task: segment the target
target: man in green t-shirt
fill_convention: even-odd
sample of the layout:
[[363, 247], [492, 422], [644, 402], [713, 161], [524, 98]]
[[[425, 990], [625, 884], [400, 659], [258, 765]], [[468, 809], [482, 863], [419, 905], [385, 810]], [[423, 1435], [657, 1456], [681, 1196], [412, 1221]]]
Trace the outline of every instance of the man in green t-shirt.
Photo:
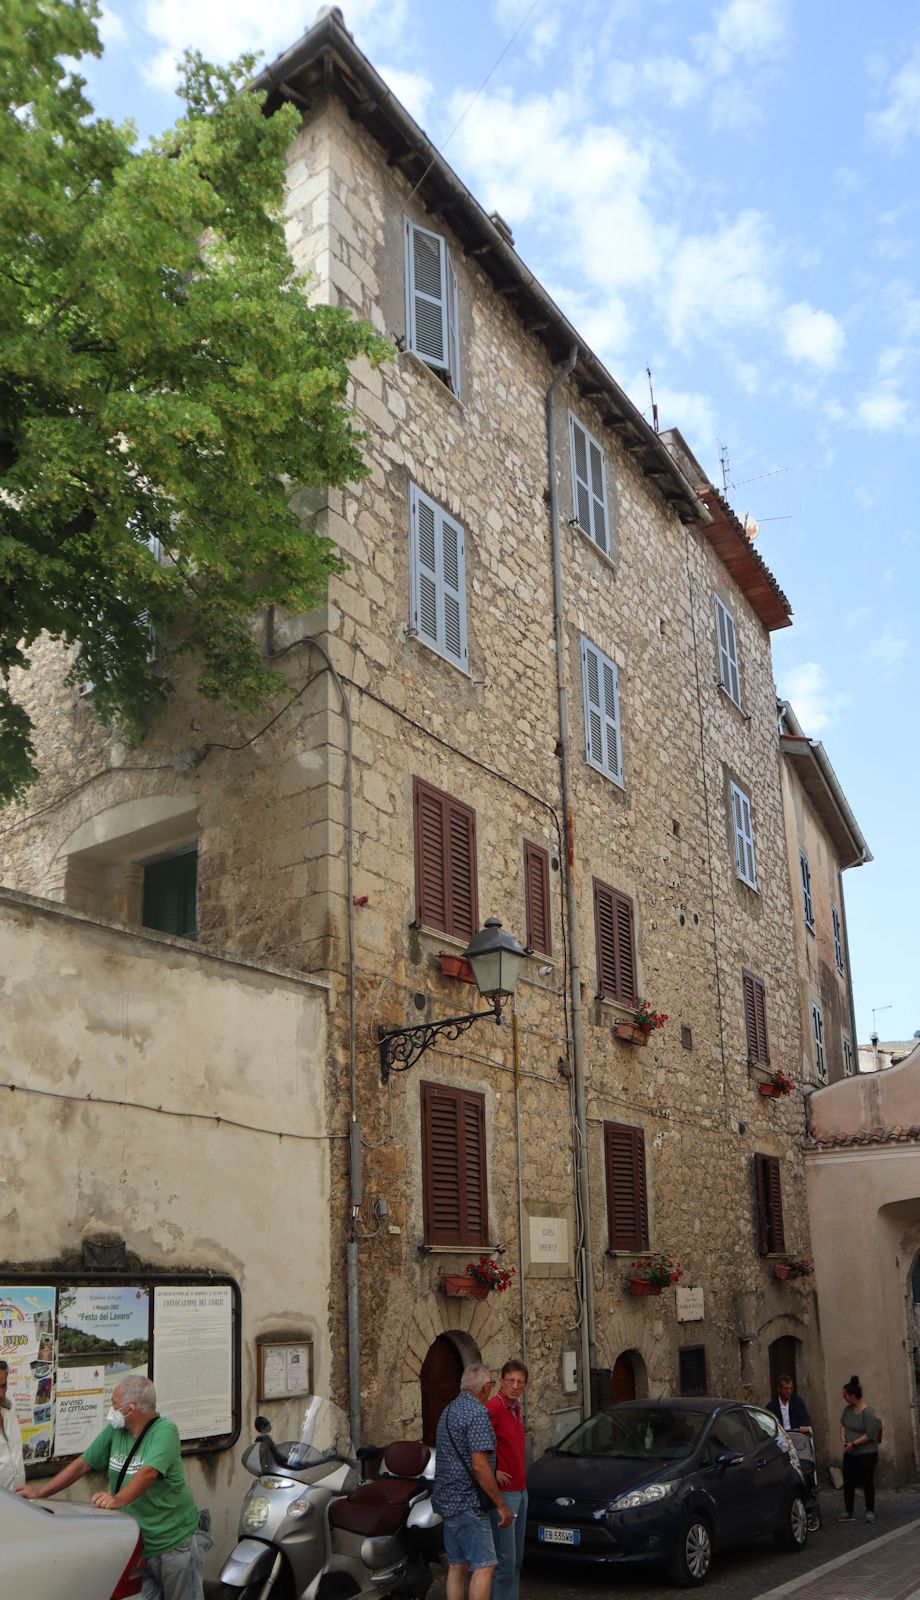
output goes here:
[[143, 1600], [203, 1600], [202, 1560], [211, 1538], [199, 1531], [199, 1513], [187, 1488], [182, 1465], [178, 1430], [173, 1422], [157, 1415], [154, 1385], [143, 1375], [129, 1374], [115, 1387], [106, 1426], [83, 1453], [47, 1482], [26, 1486], [16, 1491], [27, 1499], [46, 1499], [93, 1471], [108, 1471], [109, 1489], [92, 1496], [93, 1504], [104, 1510], [123, 1510], [136, 1519], [142, 1538], [145, 1558]]

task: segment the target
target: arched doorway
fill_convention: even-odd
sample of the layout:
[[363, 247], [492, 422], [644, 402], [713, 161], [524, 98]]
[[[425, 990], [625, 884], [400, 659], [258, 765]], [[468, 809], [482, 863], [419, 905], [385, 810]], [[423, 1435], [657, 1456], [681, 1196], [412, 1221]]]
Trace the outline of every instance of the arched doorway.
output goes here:
[[435, 1445], [437, 1424], [443, 1410], [459, 1392], [464, 1362], [459, 1350], [453, 1339], [448, 1334], [441, 1334], [429, 1348], [421, 1368], [420, 1379], [422, 1402], [422, 1436], [425, 1443], [431, 1446]]
[[610, 1404], [616, 1404], [637, 1399], [637, 1390], [635, 1369], [630, 1354], [624, 1351], [617, 1358], [611, 1371]]
[[798, 1392], [798, 1354], [800, 1347], [800, 1341], [792, 1336], [783, 1336], [771, 1342], [768, 1348], [770, 1379], [770, 1395], [776, 1395], [779, 1376], [786, 1375], [792, 1378], [795, 1392]]

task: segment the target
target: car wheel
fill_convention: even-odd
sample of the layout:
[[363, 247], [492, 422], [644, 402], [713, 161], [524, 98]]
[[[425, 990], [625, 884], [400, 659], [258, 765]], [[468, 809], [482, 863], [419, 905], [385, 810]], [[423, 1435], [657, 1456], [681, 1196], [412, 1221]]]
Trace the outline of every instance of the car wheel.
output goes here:
[[708, 1575], [712, 1558], [712, 1536], [708, 1523], [700, 1517], [693, 1517], [684, 1524], [677, 1547], [669, 1563], [669, 1576], [672, 1582], [685, 1587], [702, 1585]]
[[806, 1544], [808, 1532], [808, 1515], [802, 1495], [796, 1494], [791, 1500], [781, 1525], [774, 1533], [775, 1542], [780, 1549], [793, 1552], [802, 1550]]

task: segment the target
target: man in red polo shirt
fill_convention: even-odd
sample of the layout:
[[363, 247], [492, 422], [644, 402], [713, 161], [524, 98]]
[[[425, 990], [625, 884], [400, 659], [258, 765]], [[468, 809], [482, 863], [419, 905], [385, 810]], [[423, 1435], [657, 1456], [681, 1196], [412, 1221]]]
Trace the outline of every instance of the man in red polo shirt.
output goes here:
[[525, 1437], [522, 1402], [529, 1376], [527, 1366], [521, 1360], [511, 1359], [502, 1367], [499, 1391], [486, 1403], [495, 1433], [497, 1445], [495, 1476], [514, 1521], [506, 1528], [497, 1527], [497, 1514], [492, 1516], [494, 1541], [497, 1560], [491, 1600], [518, 1600], [520, 1575], [524, 1552], [527, 1506], [525, 1454]]

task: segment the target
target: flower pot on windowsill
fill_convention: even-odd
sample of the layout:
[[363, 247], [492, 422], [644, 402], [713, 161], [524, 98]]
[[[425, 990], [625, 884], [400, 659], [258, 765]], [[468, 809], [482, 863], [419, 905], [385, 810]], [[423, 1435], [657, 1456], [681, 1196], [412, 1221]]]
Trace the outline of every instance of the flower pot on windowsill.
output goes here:
[[789, 1279], [791, 1270], [788, 1264], [782, 1263], [776, 1263], [773, 1268], [773, 1273], [775, 1278], [780, 1281], [785, 1281]]
[[458, 980], [472, 985], [476, 983], [472, 968], [468, 960], [461, 955], [441, 952], [438, 957], [441, 972], [443, 976]]
[[778, 1098], [782, 1097], [783, 1092], [777, 1085], [770, 1081], [759, 1083], [758, 1088], [760, 1095], [769, 1098]]
[[643, 1046], [647, 1045], [648, 1035], [645, 1030], [630, 1020], [617, 1020], [614, 1026], [615, 1036], [620, 1040]]
[[639, 1277], [630, 1277], [628, 1281], [630, 1294], [637, 1296], [660, 1296], [664, 1285], [653, 1283], [650, 1279]]
[[480, 1282], [464, 1274], [465, 1275], [446, 1275], [441, 1278], [440, 1283], [442, 1291], [446, 1297], [485, 1299], [490, 1291], [488, 1285]]

